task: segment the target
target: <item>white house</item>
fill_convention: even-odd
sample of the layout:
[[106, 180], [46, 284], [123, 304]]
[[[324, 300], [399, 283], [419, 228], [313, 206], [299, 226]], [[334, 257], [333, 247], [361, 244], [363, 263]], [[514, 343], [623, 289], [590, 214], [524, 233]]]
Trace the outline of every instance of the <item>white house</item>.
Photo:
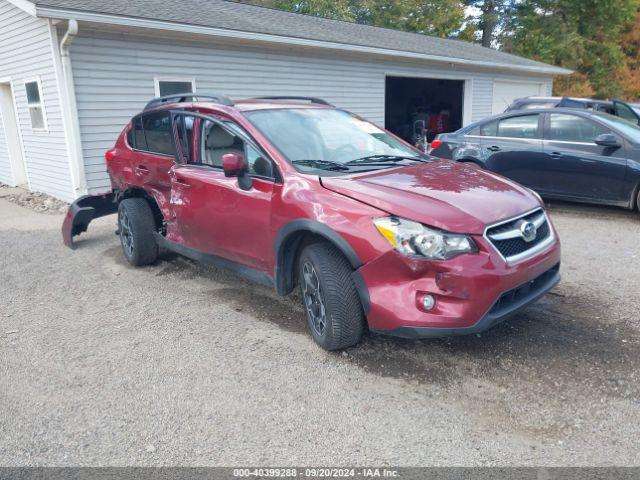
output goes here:
[[436, 112], [447, 114], [450, 130], [503, 110], [516, 97], [551, 93], [553, 75], [570, 73], [566, 70], [467, 43], [290, 13], [223, 0], [27, 0], [0, 0], [0, 182], [12, 185], [21, 184], [68, 201], [87, 193], [100, 193], [110, 189], [103, 156], [132, 115], [138, 112], [153, 96], [190, 91], [202, 93], [218, 92], [237, 98], [265, 95], [303, 95], [320, 97], [402, 134], [415, 118]]

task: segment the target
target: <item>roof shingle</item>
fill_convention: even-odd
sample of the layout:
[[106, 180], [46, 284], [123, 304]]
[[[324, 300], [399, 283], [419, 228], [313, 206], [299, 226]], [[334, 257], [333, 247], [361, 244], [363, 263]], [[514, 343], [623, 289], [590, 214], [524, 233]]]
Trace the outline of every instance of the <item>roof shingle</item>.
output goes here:
[[329, 42], [357, 46], [378, 48], [473, 62], [483, 62], [510, 69], [539, 70], [548, 73], [566, 73], [567, 71], [556, 67], [466, 42], [423, 35], [294, 13], [224, 0], [35, 0], [36, 7], [97, 13], [171, 22], [230, 30]]

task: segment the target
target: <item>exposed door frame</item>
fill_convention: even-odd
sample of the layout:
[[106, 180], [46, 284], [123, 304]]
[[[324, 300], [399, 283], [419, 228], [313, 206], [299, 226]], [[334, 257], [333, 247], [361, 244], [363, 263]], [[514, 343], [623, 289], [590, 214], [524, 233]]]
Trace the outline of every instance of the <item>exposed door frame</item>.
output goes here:
[[18, 118], [16, 100], [12, 83], [11, 78], [0, 78], [0, 108], [2, 112], [2, 125], [6, 141], [6, 145], [9, 157], [12, 179], [14, 185], [27, 185], [30, 189], [30, 184], [26, 166], [24, 146]]
[[[385, 71], [384, 76], [384, 84], [383, 88], [384, 92], [384, 117], [386, 120], [386, 98], [387, 94], [386, 87], [388, 77], [411, 78], [426, 80], [448, 80], [463, 81], [462, 113], [462, 127], [472, 123], [472, 103], [473, 77], [468, 74], [461, 73], [459, 74], [454, 73], [448, 74], [418, 74], [403, 72]], [[387, 127], [385, 120], [385, 129]]]

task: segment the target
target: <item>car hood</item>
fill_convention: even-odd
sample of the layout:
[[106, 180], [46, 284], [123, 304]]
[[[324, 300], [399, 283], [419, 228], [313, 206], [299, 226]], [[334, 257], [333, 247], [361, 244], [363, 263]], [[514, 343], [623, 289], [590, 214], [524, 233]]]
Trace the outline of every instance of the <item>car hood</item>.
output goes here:
[[539, 207], [540, 203], [536, 196], [526, 188], [490, 172], [466, 164], [442, 160], [351, 176], [321, 178], [322, 185], [326, 188], [370, 205], [389, 213], [452, 232], [474, 234], [482, 234], [488, 224], [513, 217]]

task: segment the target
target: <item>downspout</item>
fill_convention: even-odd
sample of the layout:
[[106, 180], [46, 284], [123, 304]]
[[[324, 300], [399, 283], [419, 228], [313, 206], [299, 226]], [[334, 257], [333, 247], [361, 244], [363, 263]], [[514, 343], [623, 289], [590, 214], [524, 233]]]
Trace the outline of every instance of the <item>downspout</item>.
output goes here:
[[66, 110], [67, 123], [66, 134], [68, 137], [68, 147], [70, 158], [70, 164], [75, 197], [77, 198], [88, 193], [88, 188], [85, 173], [85, 168], [82, 147], [73, 73], [70, 55], [70, 47], [78, 33], [78, 22], [74, 19], [69, 19], [68, 22], [67, 30], [59, 44], [59, 49], [62, 67], [62, 81], [61, 89], [63, 89], [63, 106]]

